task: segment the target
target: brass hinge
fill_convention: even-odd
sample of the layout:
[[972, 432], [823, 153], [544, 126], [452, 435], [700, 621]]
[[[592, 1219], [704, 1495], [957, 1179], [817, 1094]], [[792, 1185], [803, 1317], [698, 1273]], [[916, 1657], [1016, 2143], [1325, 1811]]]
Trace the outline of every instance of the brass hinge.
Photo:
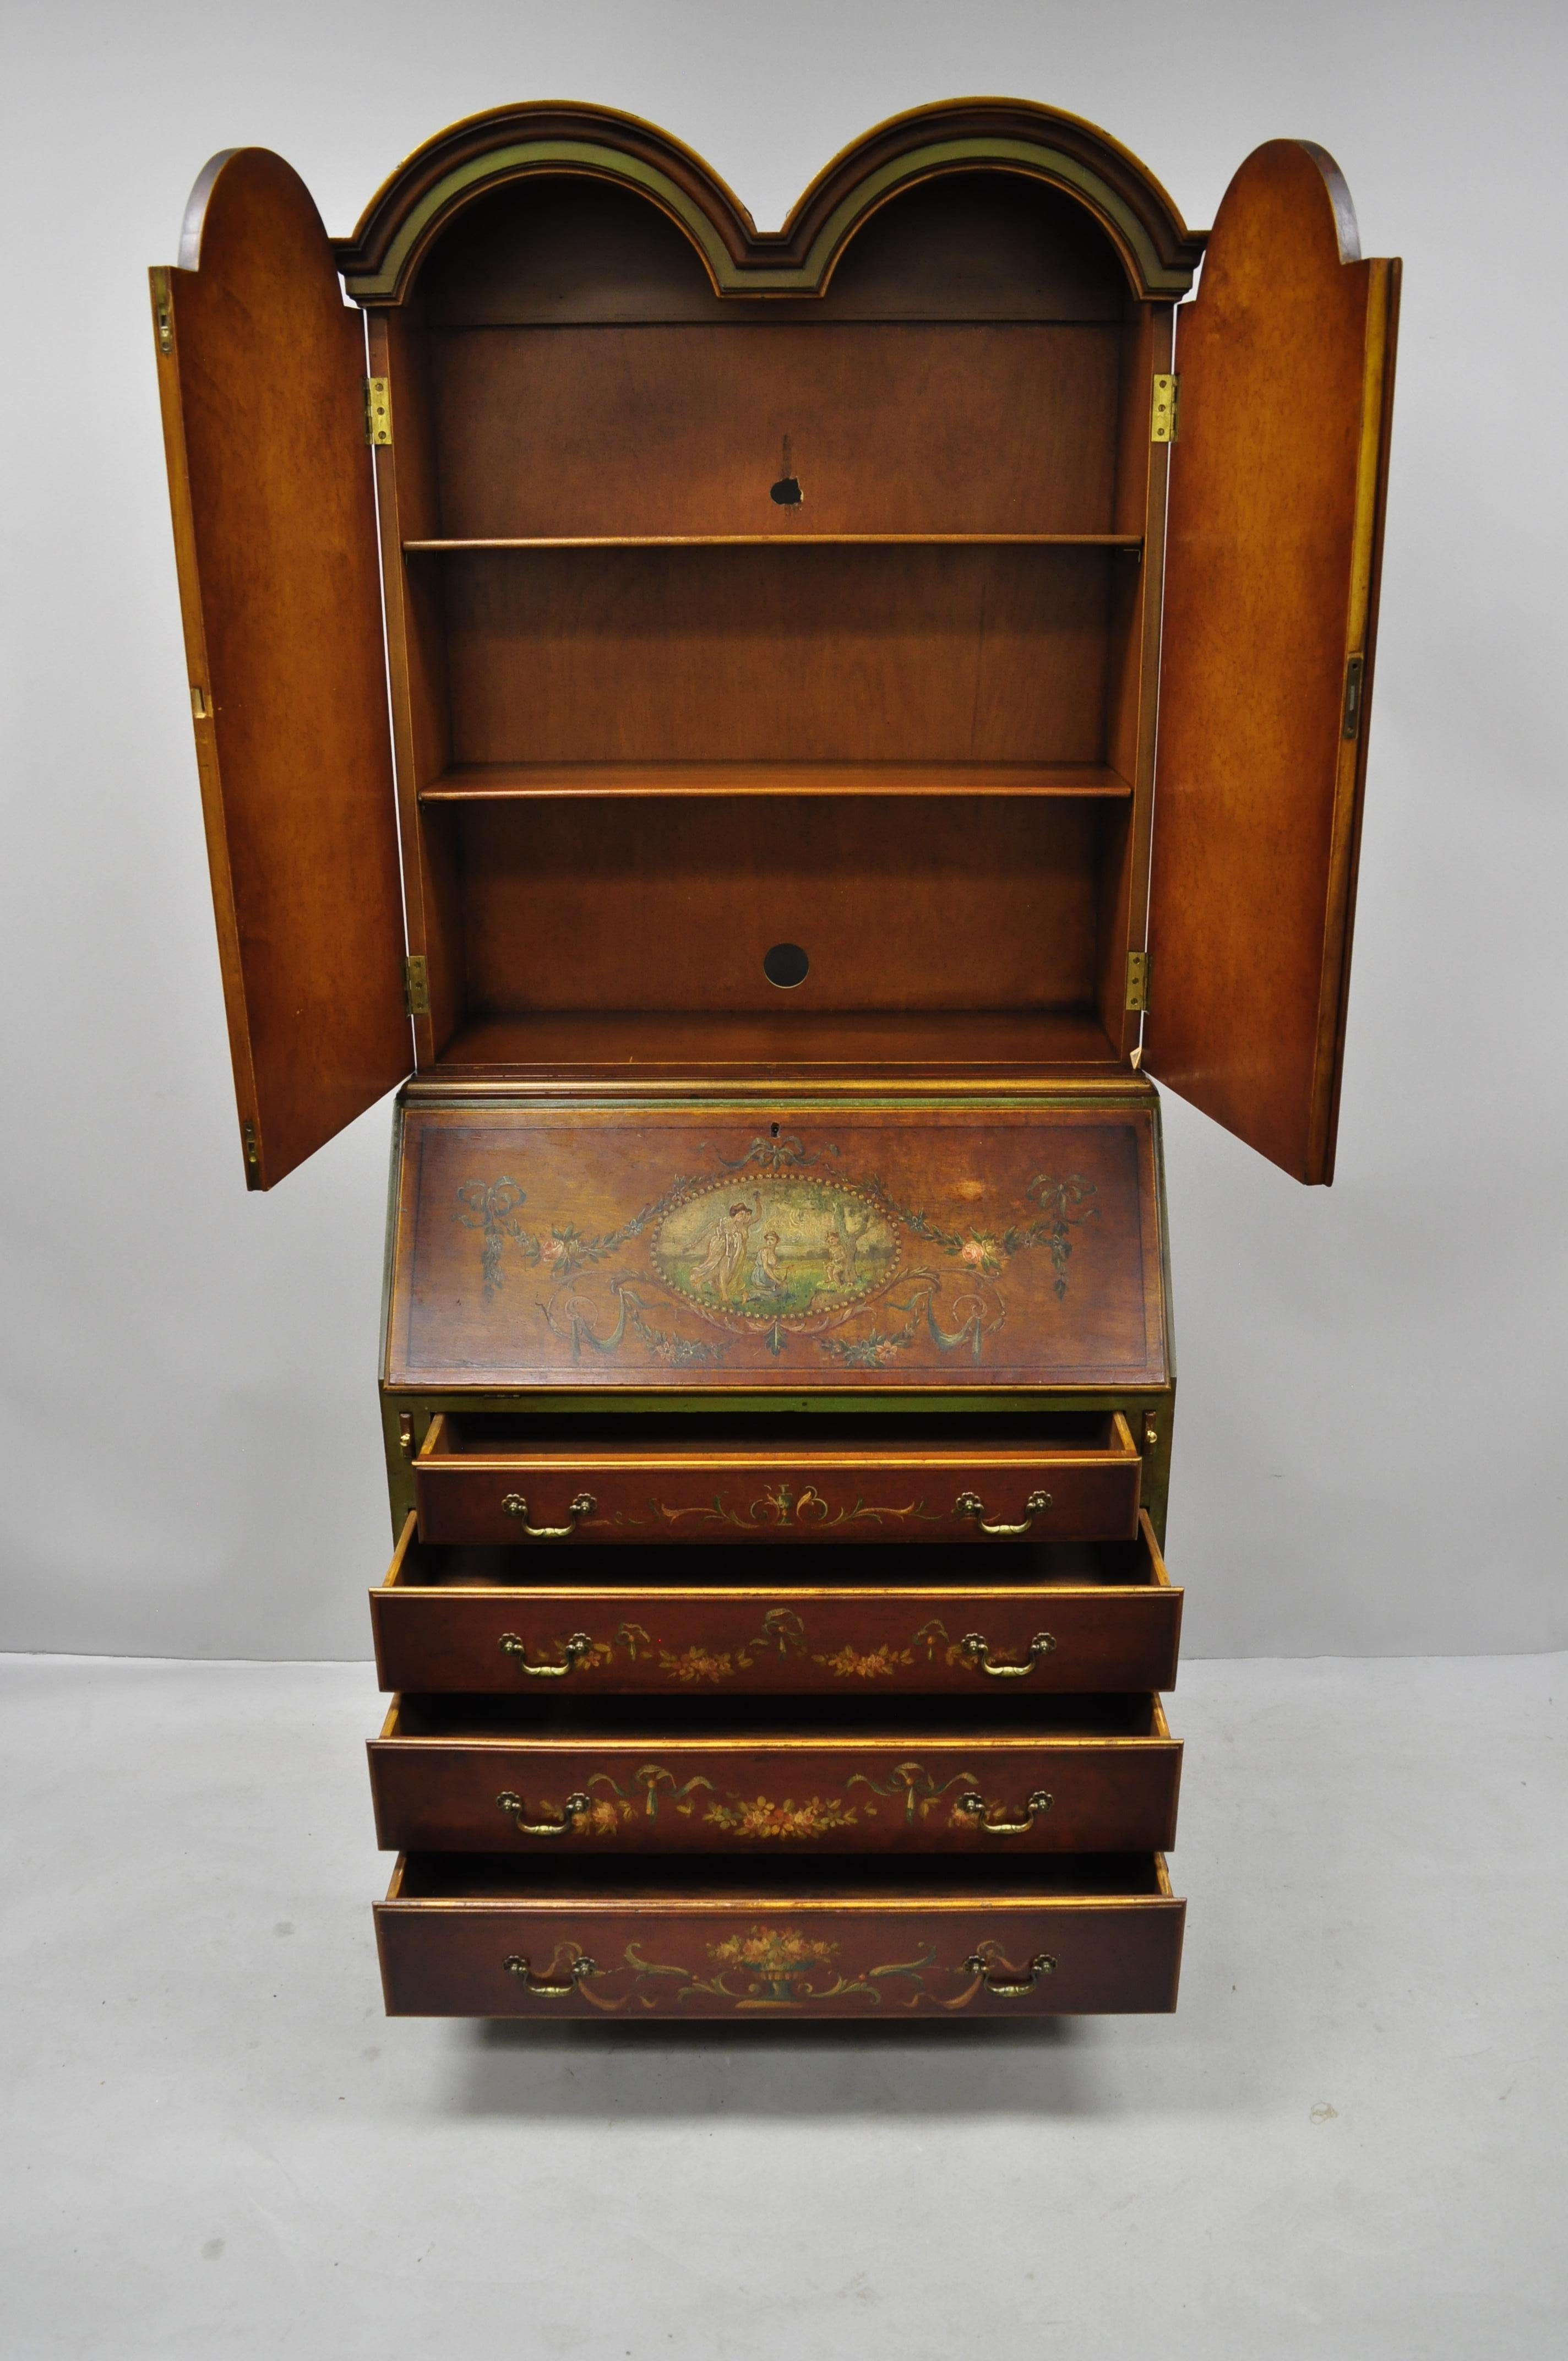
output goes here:
[[151, 280], [157, 343], [160, 356], [169, 356], [173, 350], [173, 322], [170, 286], [168, 269], [159, 268], [151, 271]]
[[1362, 653], [1350, 655], [1346, 661], [1342, 721], [1342, 736], [1348, 741], [1356, 738], [1360, 726], [1365, 675], [1365, 656]]
[[424, 1016], [430, 1014], [430, 1004], [427, 957], [420, 955], [406, 958], [404, 961], [404, 993], [406, 1010], [410, 1016]]
[[365, 380], [365, 431], [367, 443], [375, 447], [391, 446], [392, 439], [389, 379], [383, 377], [367, 377]]
[[1143, 1012], [1148, 1008], [1149, 969], [1149, 954], [1147, 950], [1130, 950], [1127, 956], [1126, 984], [1124, 1005], [1127, 1012]]
[[260, 1159], [256, 1123], [248, 1118], [243, 1125], [244, 1153], [247, 1188], [254, 1189], [259, 1187]]
[[1153, 378], [1150, 436], [1152, 444], [1173, 444], [1178, 438], [1180, 379], [1178, 374], [1157, 374]]

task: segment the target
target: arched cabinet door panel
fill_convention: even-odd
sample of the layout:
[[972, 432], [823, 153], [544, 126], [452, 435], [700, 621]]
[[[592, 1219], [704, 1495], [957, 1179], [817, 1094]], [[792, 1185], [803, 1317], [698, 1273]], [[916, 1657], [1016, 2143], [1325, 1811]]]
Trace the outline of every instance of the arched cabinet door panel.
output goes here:
[[153, 313], [192, 699], [247, 1177], [251, 1187], [269, 1187], [406, 1075], [411, 1039], [402, 997], [402, 926], [372, 479], [365, 427], [365, 361], [361, 317], [345, 307], [331, 250], [310, 193], [286, 162], [263, 149], [236, 149], [214, 159], [192, 192], [177, 269], [152, 272]]
[[1361, 259], [1348, 192], [1331, 158], [1308, 143], [1282, 139], [1259, 148], [1233, 179], [1210, 236], [1197, 300], [1178, 313], [1179, 424], [1171, 467], [1150, 917], [1149, 1006], [1145, 1044], [1147, 1071], [1303, 1182], [1332, 1180], [1369, 707], [1398, 291], [1398, 262]]

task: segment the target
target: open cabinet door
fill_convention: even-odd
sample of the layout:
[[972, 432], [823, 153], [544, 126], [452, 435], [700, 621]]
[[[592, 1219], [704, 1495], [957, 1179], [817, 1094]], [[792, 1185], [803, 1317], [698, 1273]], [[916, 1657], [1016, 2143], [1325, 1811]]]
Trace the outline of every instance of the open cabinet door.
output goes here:
[[326, 236], [308, 191], [285, 161], [262, 149], [220, 154], [198, 181], [186, 217], [179, 269], [152, 272], [154, 325], [195, 734], [247, 1184], [269, 1187], [406, 1075], [411, 1039], [402, 994], [402, 925], [372, 478], [365, 430], [365, 362], [361, 317], [345, 308]]
[[1368, 718], [1397, 315], [1398, 264], [1361, 258], [1348, 192], [1331, 158], [1309, 143], [1282, 139], [1257, 149], [1231, 181], [1209, 241], [1197, 301], [1178, 313], [1179, 429], [1171, 467], [1151, 892], [1146, 1069], [1302, 1182], [1332, 1180]]

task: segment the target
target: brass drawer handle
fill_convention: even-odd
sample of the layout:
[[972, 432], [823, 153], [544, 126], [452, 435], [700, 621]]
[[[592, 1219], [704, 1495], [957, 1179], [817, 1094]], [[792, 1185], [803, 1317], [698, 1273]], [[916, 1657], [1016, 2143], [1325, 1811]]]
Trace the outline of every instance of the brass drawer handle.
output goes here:
[[496, 1797], [497, 1807], [510, 1818], [519, 1833], [542, 1838], [560, 1837], [571, 1832], [577, 1818], [589, 1809], [589, 1798], [586, 1793], [576, 1792], [567, 1796], [563, 1806], [561, 1819], [531, 1822], [524, 1816], [527, 1808], [521, 1797], [512, 1791], [504, 1791]]
[[954, 1517], [974, 1519], [981, 1532], [989, 1535], [1008, 1537], [1020, 1535], [1028, 1532], [1036, 1516], [1052, 1509], [1052, 1495], [1043, 1490], [1036, 1490], [1029, 1495], [1025, 1504], [1026, 1514], [1022, 1521], [1015, 1522], [986, 1521], [983, 1505], [978, 1495], [970, 1491], [961, 1493], [954, 1504]]
[[1056, 1644], [1053, 1635], [1046, 1631], [1033, 1636], [1028, 1644], [1026, 1660], [1021, 1663], [992, 1662], [991, 1658], [989, 1644], [982, 1634], [976, 1632], [967, 1635], [961, 1642], [962, 1651], [978, 1671], [992, 1677], [1022, 1678], [1032, 1673], [1040, 1658], [1055, 1650]]
[[569, 1504], [567, 1523], [555, 1526], [535, 1526], [528, 1521], [529, 1511], [525, 1496], [513, 1492], [504, 1496], [501, 1505], [505, 1512], [521, 1521], [524, 1533], [532, 1540], [550, 1540], [571, 1537], [575, 1531], [576, 1520], [595, 1513], [598, 1503], [592, 1495], [581, 1491]]
[[1037, 1789], [1027, 1797], [1025, 1818], [1014, 1821], [999, 1820], [988, 1816], [992, 1809], [982, 1795], [973, 1791], [959, 1797], [957, 1808], [974, 1819], [982, 1832], [1002, 1837], [1026, 1834], [1031, 1830], [1035, 1817], [1047, 1812], [1052, 1807], [1053, 1798], [1050, 1793]]
[[511, 1955], [503, 1962], [506, 1971], [521, 1979], [531, 1996], [548, 1998], [571, 1996], [581, 1981], [598, 1972], [596, 1963], [586, 1956], [579, 1956], [571, 1962], [567, 1981], [556, 1982], [544, 1981], [534, 1977], [526, 1955]]
[[1001, 1997], [1020, 1997], [1028, 1994], [1041, 1978], [1054, 1973], [1056, 1967], [1054, 1956], [1043, 1952], [1036, 1955], [1029, 1963], [1026, 1981], [998, 1982], [991, 1974], [991, 1963], [979, 1954], [970, 1955], [964, 1962], [965, 1971], [981, 1977], [987, 1993]]
[[587, 1634], [581, 1632], [573, 1633], [563, 1644], [563, 1660], [557, 1664], [532, 1664], [527, 1661], [526, 1643], [514, 1632], [501, 1634], [498, 1645], [502, 1653], [520, 1660], [520, 1669], [530, 1677], [562, 1678], [571, 1674], [582, 1659], [591, 1652], [593, 1643]]

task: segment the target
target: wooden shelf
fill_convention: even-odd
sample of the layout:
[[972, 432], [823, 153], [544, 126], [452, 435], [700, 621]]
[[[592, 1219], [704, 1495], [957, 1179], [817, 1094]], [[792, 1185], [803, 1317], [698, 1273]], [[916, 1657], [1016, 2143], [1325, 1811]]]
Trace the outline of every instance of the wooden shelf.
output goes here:
[[1096, 1016], [1080, 1011], [844, 1011], [781, 1008], [760, 1011], [538, 1012], [474, 1017], [461, 1024], [441, 1049], [437, 1067], [520, 1070], [609, 1069], [623, 1073], [658, 1070], [849, 1067], [858, 1073], [889, 1067], [931, 1071], [1122, 1065]]
[[834, 796], [981, 796], [1128, 800], [1133, 789], [1114, 770], [1097, 765], [914, 762], [663, 762], [455, 765], [419, 791], [419, 801], [428, 805], [573, 797]]
[[400, 544], [405, 554], [444, 554], [514, 550], [756, 547], [762, 546], [990, 545], [1143, 549], [1143, 536], [1124, 533], [1041, 533], [1000, 532], [812, 533], [781, 528], [767, 533], [720, 534], [612, 535], [408, 539]]

